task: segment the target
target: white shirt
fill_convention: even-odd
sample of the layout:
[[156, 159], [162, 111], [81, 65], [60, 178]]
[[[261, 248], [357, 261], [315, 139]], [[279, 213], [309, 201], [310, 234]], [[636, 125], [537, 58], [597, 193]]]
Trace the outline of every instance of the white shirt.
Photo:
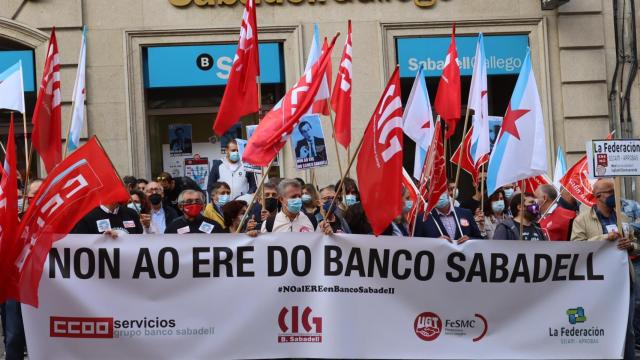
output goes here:
[[230, 187], [231, 193], [230, 195], [231, 199], [235, 199], [239, 196], [248, 193], [249, 189], [249, 184], [246, 175], [246, 171], [241, 161], [234, 163], [229, 162], [226, 157], [222, 159], [222, 163], [219, 167], [219, 177], [218, 181], [227, 183]]
[[166, 222], [164, 209], [161, 206], [158, 211], [151, 209], [151, 220], [150, 227], [148, 233], [155, 234], [163, 234], [166, 228]]
[[[273, 227], [272, 232], [314, 232], [314, 228], [313, 225], [307, 216], [301, 212], [292, 220], [286, 215], [281, 211], [277, 213], [275, 218]], [[261, 228], [262, 233], [267, 233], [266, 225], [267, 221], [264, 221]]]

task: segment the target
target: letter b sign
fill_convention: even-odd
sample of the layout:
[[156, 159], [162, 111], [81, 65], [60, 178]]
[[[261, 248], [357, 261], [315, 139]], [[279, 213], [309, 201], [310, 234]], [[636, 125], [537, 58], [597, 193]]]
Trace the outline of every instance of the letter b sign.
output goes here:
[[202, 54], [197, 57], [196, 64], [198, 68], [204, 71], [206, 71], [212, 68], [214, 64], [213, 58], [211, 55], [207, 54]]

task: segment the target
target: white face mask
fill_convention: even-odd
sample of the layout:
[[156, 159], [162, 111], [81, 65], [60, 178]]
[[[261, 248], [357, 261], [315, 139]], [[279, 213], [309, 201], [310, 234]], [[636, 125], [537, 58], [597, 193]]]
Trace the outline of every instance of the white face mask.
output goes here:
[[137, 204], [132, 202], [127, 204], [127, 207], [135, 211], [139, 214], [141, 211], [141, 209], [140, 204]]

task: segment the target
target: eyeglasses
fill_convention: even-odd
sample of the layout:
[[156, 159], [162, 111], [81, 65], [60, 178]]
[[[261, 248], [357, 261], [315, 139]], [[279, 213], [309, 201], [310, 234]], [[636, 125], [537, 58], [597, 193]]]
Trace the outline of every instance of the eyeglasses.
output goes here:
[[162, 193], [162, 189], [156, 188], [148, 188], [148, 186], [145, 190], [145, 192], [152, 194]]
[[166, 181], [164, 180], [168, 181], [171, 180], [169, 179], [171, 178], [160, 176], [156, 178], [156, 181], [160, 182], [162, 181]]
[[198, 204], [202, 205], [203, 203], [203, 201], [199, 199], [189, 199], [181, 202], [182, 205], [187, 205]]

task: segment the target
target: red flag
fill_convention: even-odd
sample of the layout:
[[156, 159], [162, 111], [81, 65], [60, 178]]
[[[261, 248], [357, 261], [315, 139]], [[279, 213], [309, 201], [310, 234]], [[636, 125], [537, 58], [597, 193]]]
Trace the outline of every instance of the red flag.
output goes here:
[[240, 36], [236, 53], [223, 96], [213, 127], [216, 134], [221, 135], [225, 133], [244, 116], [259, 111], [257, 78], [260, 74], [256, 9], [254, 0], [246, 0], [241, 26]]
[[585, 155], [583, 158], [570, 168], [567, 172], [560, 180], [560, 184], [578, 201], [590, 207], [594, 206], [596, 202], [596, 199], [593, 193], [592, 183], [589, 175], [587, 158]]
[[[525, 185], [523, 186], [525, 187], [524, 192], [533, 194], [537, 189], [540, 185], [546, 185], [551, 184], [551, 181], [544, 175], [540, 175], [533, 177], [523, 180]], [[518, 182], [519, 187], [521, 183], [522, 182]]]
[[451, 43], [446, 57], [442, 75], [440, 81], [435, 100], [435, 110], [447, 124], [446, 135], [447, 139], [453, 135], [456, 129], [456, 126], [461, 116], [461, 91], [460, 70], [457, 53], [455, 38], [455, 23], [452, 32]]
[[[311, 113], [314, 114], [321, 114], [326, 116], [330, 116], [330, 111], [328, 102], [330, 97], [329, 90], [331, 86], [332, 72], [332, 65], [330, 61], [326, 69], [325, 73], [325, 77], [321, 86], [321, 88], [316, 96], [316, 101], [313, 103]], [[327, 39], [325, 36], [322, 48], [321, 54], [327, 51], [328, 47]], [[325, 93], [320, 96], [323, 88]], [[321, 98], [318, 101], [319, 96]]]
[[[108, 204], [125, 202], [129, 199], [129, 195], [108, 157], [94, 136], [87, 143], [72, 153], [49, 174], [23, 217], [18, 230], [16, 246], [2, 256], [0, 263], [11, 264], [8, 272], [9, 280], [0, 284], [0, 294], [8, 294], [8, 298], [37, 307], [38, 303], [37, 291], [46, 257], [54, 242], [68, 234], [77, 222], [89, 212], [101, 204]], [[6, 298], [0, 298], [0, 302], [4, 302]]]
[[402, 190], [403, 146], [402, 118], [403, 110], [401, 100], [399, 71], [396, 67], [376, 107], [364, 134], [361, 148], [358, 155], [357, 172], [359, 182], [362, 205], [375, 235], [380, 235], [403, 210]]
[[51, 172], [56, 165], [62, 160], [61, 129], [61, 103], [60, 80], [60, 64], [57, 41], [54, 28], [51, 33], [41, 84], [39, 90], [32, 120], [33, 125], [32, 140], [33, 146], [40, 155], [44, 163], [47, 172]]
[[[478, 181], [479, 170], [481, 166], [487, 162], [489, 158], [487, 154], [480, 158], [478, 164], [474, 164], [473, 158], [471, 152], [471, 145], [473, 130], [473, 125], [464, 137], [461, 145], [457, 149], [454, 153], [451, 158], [451, 162], [456, 165], [461, 166], [461, 168], [471, 175], [474, 183], [477, 185]], [[459, 165], [460, 151], [463, 151], [461, 161], [462, 165]]]
[[413, 222], [416, 217], [416, 213], [419, 209], [420, 201], [418, 196], [419, 192], [412, 178], [403, 166], [402, 173], [402, 182], [404, 187], [407, 191], [409, 195], [410, 200], [412, 201], [413, 205], [407, 214], [407, 218], [409, 226], [409, 229], [413, 229]]
[[345, 149], [349, 147], [351, 140], [351, 102], [352, 80], [352, 31], [351, 22], [349, 19], [348, 26], [348, 32], [338, 72], [331, 99], [331, 105], [335, 113], [334, 128], [334, 135], [336, 139]]
[[[0, 169], [0, 174], [2, 174], [2, 179], [0, 182], [0, 284], [6, 284], [8, 280], [7, 277], [10, 267], [10, 263], [6, 261], [2, 261], [4, 255], [15, 246], [18, 224], [17, 171], [16, 149], [14, 135], [14, 130], [13, 113], [11, 113], [11, 119], [8, 136], [4, 166], [4, 170]], [[0, 299], [5, 296], [1, 288], [0, 290]]]
[[256, 166], [267, 166], [285, 144], [287, 139], [302, 116], [306, 114], [312, 105], [323, 80], [328, 65], [331, 60], [331, 54], [337, 35], [332, 41], [327, 51], [322, 53], [320, 58], [297, 82], [262, 120], [249, 140], [243, 154], [243, 161]]
[[[428, 151], [423, 176], [423, 182], [428, 185], [428, 190], [421, 193], [426, 197], [427, 203], [424, 215], [427, 216], [436, 205], [441, 195], [447, 192], [448, 188], [448, 184], [446, 174], [446, 165], [444, 157], [444, 146], [442, 138], [441, 121], [438, 121], [435, 126], [433, 139]], [[425, 190], [427, 187], [423, 186]]]

